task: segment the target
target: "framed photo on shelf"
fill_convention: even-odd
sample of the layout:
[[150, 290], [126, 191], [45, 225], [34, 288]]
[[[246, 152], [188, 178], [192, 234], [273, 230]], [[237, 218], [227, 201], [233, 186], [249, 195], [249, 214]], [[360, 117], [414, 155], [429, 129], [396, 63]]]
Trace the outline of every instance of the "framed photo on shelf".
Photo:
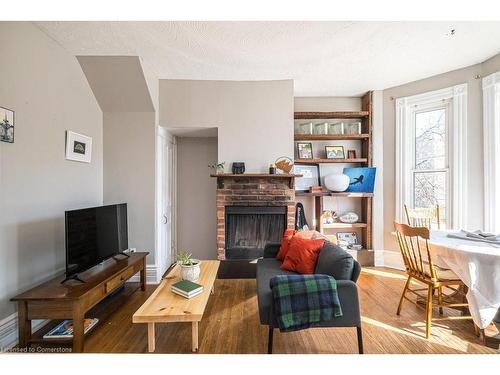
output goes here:
[[299, 159], [313, 159], [313, 156], [312, 143], [308, 142], [298, 142], [297, 145], [297, 154]]
[[339, 245], [342, 245], [346, 246], [358, 244], [358, 240], [357, 233], [355, 232], [337, 232], [336, 236], [338, 241]]
[[376, 173], [376, 167], [351, 167], [349, 168], [344, 168], [342, 173], [349, 177], [350, 181], [349, 186], [345, 192], [352, 192], [373, 193]]
[[320, 186], [320, 178], [319, 165], [315, 164], [295, 164], [293, 168], [293, 173], [302, 175], [302, 177], [297, 177], [295, 180], [295, 190], [298, 191], [305, 192], [309, 191], [311, 186]]
[[345, 159], [344, 148], [343, 146], [325, 146], [325, 151], [327, 160], [328, 159]]

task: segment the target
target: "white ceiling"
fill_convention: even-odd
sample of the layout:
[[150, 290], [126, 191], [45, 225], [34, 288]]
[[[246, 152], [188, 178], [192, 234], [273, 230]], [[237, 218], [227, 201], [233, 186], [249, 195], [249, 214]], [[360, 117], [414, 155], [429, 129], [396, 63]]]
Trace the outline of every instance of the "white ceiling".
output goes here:
[[[500, 22], [225, 22], [36, 22], [39, 27], [74, 55], [137, 55], [160, 79], [239, 80], [262, 80], [295, 79], [295, 96], [356, 96], [372, 89], [384, 89], [481, 62], [500, 52]], [[455, 28], [454, 36], [449, 32]]]

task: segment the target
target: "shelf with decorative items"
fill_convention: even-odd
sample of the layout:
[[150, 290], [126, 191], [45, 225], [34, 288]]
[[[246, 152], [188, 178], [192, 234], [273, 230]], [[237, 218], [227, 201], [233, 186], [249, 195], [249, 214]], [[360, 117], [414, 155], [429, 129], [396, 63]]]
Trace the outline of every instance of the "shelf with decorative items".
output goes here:
[[335, 141], [340, 140], [338, 141], [347, 140], [366, 140], [370, 138], [370, 134], [294, 134], [294, 141]]
[[335, 197], [356, 198], [364, 198], [373, 197], [373, 193], [369, 193], [347, 192], [338, 192], [326, 191], [322, 191], [320, 192], [296, 192], [296, 196], [326, 196]]
[[367, 227], [367, 223], [361, 223], [359, 222], [355, 223], [351, 223], [333, 222], [335, 223], [328, 224], [324, 223], [320, 223], [320, 228], [325, 229], [344, 229], [361, 228], [365, 228]]
[[312, 159], [295, 159], [295, 164], [319, 164], [346, 163], [367, 163], [367, 158], [359, 158], [347, 159], [349, 158], [341, 159], [325, 159], [316, 158]]
[[[372, 92], [370, 91], [361, 98], [361, 111], [294, 112], [294, 141], [296, 151], [294, 173], [302, 173], [305, 177], [312, 174], [309, 190], [298, 178], [296, 182], [296, 189], [301, 188], [301, 191], [296, 191], [296, 198], [313, 199], [316, 223], [315, 228], [329, 238], [334, 239], [342, 245], [349, 243], [349, 253], [359, 255], [358, 260], [362, 259], [362, 265], [373, 265], [372, 236], [372, 209], [374, 170], [370, 171], [355, 178], [348, 170], [372, 167]], [[366, 183], [368, 178], [372, 181], [370, 188], [364, 191], [354, 188]], [[347, 207], [354, 207], [354, 209], [346, 211], [339, 216], [334, 212], [342, 206]], [[324, 198], [334, 200], [328, 201], [326, 208], [335, 208], [335, 211], [324, 210]], [[320, 176], [324, 171], [325, 176], [323, 185]], [[344, 202], [343, 198], [357, 198]], [[328, 175], [325, 171], [335, 171]], [[318, 171], [312, 171], [315, 166]], [[311, 168], [311, 173], [305, 170]]]

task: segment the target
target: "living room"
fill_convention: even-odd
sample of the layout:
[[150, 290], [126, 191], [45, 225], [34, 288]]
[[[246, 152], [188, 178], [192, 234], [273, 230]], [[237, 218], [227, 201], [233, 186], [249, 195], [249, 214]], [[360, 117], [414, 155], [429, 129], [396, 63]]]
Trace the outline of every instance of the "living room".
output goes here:
[[94, 10], [97, 19], [51, 14], [30, 17], [17, 15], [0, 22], [0, 42], [6, 55], [0, 68], [0, 346], [1, 358], [15, 363], [35, 352], [46, 358], [95, 358], [95, 354], [134, 354], [177, 361], [208, 358], [198, 355], [254, 354], [262, 366], [281, 354], [327, 354], [325, 364], [340, 358], [364, 358], [360, 354], [418, 354], [416, 361], [426, 354], [498, 354], [500, 349], [500, 204], [496, 198], [500, 190], [499, 154], [496, 145], [500, 139], [500, 41], [500, 21], [438, 16], [448, 21], [404, 21], [405, 13], [388, 22], [351, 14], [334, 21], [310, 18], [275, 21], [263, 16], [224, 16], [214, 8], [207, 19], [184, 13], [157, 21], [150, 17], [113, 16]]

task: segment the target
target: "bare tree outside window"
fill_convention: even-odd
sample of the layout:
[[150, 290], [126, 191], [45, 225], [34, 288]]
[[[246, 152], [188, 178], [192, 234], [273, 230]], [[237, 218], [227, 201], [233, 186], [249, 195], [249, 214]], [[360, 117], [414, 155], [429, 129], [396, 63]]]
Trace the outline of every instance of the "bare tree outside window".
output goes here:
[[447, 185], [448, 162], [447, 153], [447, 147], [446, 108], [439, 108], [433, 110], [415, 113], [415, 154], [414, 177], [414, 207], [431, 207], [440, 206], [441, 218], [442, 222], [446, 225], [447, 220], [446, 213], [447, 194], [448, 190]]

